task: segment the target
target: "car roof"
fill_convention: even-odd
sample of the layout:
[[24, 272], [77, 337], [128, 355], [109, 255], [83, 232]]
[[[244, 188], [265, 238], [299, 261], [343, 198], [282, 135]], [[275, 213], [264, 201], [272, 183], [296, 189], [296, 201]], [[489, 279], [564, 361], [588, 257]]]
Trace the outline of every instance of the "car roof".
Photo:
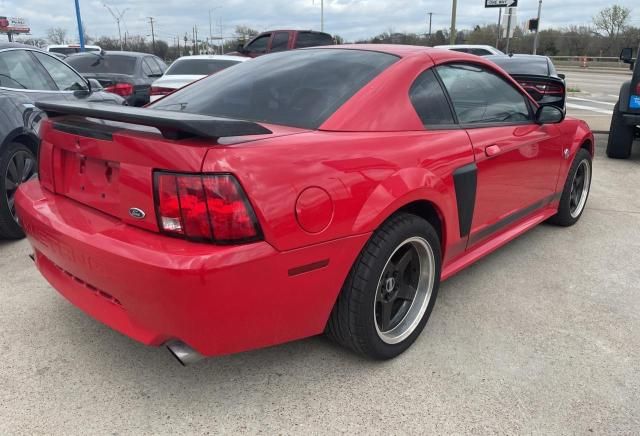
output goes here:
[[469, 44], [455, 44], [453, 45], [438, 45], [433, 47], [436, 48], [440, 48], [444, 49], [455, 48], [483, 48], [485, 49], [498, 50], [494, 47], [489, 45]]
[[1, 42], [0, 45], [0, 50], [8, 49], [13, 48], [20, 48], [27, 49], [42, 50], [38, 47], [24, 44], [12, 42]]
[[[103, 56], [119, 56], [138, 57], [151, 56], [155, 56], [155, 55], [148, 53], [135, 52], [125, 51], [102, 51], [100, 55]], [[98, 53], [88, 53], [82, 52], [80, 53], [76, 53], [69, 55], [69, 58], [73, 57], [88, 56], [96, 56]]]
[[216, 60], [227, 60], [243, 62], [252, 59], [247, 57], [242, 56], [224, 55], [193, 55], [191, 56], [183, 56], [178, 58], [174, 62], [185, 60], [211, 59]]

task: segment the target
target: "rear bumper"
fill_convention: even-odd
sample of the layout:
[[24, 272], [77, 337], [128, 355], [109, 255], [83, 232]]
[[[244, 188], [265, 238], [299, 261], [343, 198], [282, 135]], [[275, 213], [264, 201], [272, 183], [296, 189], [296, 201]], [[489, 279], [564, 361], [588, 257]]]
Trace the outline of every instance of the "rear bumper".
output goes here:
[[[277, 344], [321, 333], [350, 266], [369, 236], [365, 234], [286, 252], [279, 252], [266, 242], [226, 247], [183, 241], [133, 227], [71, 200], [42, 189], [37, 180], [22, 185], [16, 197], [16, 207], [27, 236], [34, 250], [37, 267], [54, 288], [80, 309], [123, 334], [148, 345], [160, 345], [169, 340], [180, 339], [205, 356], [227, 354]], [[315, 263], [317, 268], [306, 272], [304, 267]]]

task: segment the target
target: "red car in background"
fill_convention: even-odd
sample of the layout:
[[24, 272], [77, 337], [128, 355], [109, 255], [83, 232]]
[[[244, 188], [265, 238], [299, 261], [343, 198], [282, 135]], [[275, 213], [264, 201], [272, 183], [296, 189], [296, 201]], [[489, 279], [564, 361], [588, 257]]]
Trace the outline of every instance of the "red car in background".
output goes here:
[[23, 184], [16, 197], [17, 211], [34, 251], [37, 267], [54, 288], [87, 313], [128, 336], [149, 345], [167, 344], [181, 362], [273, 345], [327, 332], [336, 342], [374, 359], [395, 358], [415, 342], [433, 310], [439, 283], [544, 220], [564, 226], [575, 224], [585, 208], [590, 186], [594, 138], [585, 122], [567, 118], [558, 107], [539, 106], [516, 82], [488, 60], [464, 53], [410, 46], [354, 45], [299, 50], [265, 56], [223, 71], [168, 96], [145, 109], [89, 104], [40, 103], [50, 116], [41, 128], [40, 179]]
[[250, 57], [257, 57], [266, 54], [295, 49], [329, 45], [334, 44], [334, 38], [329, 34], [322, 32], [307, 30], [274, 30], [260, 33], [244, 45], [239, 45], [236, 52], [227, 54], [233, 54]]

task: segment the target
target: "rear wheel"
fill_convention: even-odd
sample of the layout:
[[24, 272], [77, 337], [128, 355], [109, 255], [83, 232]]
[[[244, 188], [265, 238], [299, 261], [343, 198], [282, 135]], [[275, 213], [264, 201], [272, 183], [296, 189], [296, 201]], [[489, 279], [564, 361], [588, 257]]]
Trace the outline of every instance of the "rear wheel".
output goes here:
[[592, 158], [590, 153], [584, 149], [580, 149], [576, 155], [568, 174], [558, 208], [558, 213], [549, 219], [550, 223], [562, 226], [570, 226], [576, 223], [583, 213], [589, 194], [592, 175]]
[[353, 266], [334, 307], [327, 326], [327, 334], [338, 343], [368, 357], [376, 359], [387, 359], [395, 357], [405, 351], [416, 339], [423, 329], [434, 306], [440, 281], [441, 251], [437, 233], [427, 221], [414, 215], [402, 213], [391, 218], [377, 230], [364, 248]]
[[619, 103], [616, 103], [614, 107], [611, 123], [606, 153], [609, 158], [622, 159], [626, 159], [630, 156], [635, 133], [635, 126], [625, 124], [622, 115], [619, 110]]
[[0, 238], [11, 239], [18, 239], [25, 236], [18, 222], [15, 210], [15, 195], [19, 185], [28, 180], [33, 176], [36, 171], [36, 160], [30, 149], [23, 145], [18, 143], [12, 143], [0, 153]]

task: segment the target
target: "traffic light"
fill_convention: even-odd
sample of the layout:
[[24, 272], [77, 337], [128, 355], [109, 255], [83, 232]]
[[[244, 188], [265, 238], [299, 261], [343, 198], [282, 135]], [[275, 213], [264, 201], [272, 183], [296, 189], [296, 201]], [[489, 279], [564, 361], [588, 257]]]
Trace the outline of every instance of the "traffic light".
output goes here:
[[536, 17], [536, 19], [530, 19], [528, 23], [528, 27], [529, 31], [538, 31], [538, 27], [539, 21]]

